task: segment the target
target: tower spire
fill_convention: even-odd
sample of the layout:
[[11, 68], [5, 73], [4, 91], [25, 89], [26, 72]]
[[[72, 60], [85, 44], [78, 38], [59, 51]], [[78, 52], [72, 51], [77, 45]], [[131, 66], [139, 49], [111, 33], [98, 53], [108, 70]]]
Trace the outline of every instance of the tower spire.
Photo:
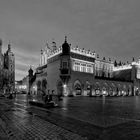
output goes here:
[[11, 43], [9, 39], [8, 47], [8, 51], [11, 51]]
[[65, 43], [67, 43], [67, 36], [65, 36]]

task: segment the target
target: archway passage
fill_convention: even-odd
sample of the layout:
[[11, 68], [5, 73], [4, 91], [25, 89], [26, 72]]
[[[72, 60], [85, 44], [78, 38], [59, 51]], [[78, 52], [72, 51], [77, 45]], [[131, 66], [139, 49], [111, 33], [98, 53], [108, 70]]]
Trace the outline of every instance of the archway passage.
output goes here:
[[102, 89], [102, 96], [108, 96], [108, 92], [106, 87], [104, 86]]
[[91, 85], [87, 80], [86, 83], [86, 95], [89, 96], [91, 95], [92, 91]]
[[75, 81], [74, 85], [75, 95], [82, 95], [82, 89], [81, 84], [79, 80]]
[[95, 90], [95, 95], [97, 96], [101, 96], [101, 89], [99, 83], [95, 83], [95, 88], [94, 86]]
[[111, 86], [109, 89], [109, 93], [108, 94], [109, 96], [113, 96], [113, 88]]
[[107, 83], [104, 83], [102, 87], [102, 93], [100, 93], [104, 96], [108, 96], [108, 92], [109, 88]]
[[76, 95], [81, 95], [82, 93], [81, 85], [77, 83], [75, 86]]
[[91, 93], [91, 85], [88, 85], [87, 88], [87, 95], [90, 95]]

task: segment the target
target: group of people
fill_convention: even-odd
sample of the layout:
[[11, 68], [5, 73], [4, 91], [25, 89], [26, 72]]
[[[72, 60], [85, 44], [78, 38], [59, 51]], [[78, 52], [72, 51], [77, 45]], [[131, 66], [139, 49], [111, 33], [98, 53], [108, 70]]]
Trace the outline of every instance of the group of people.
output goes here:
[[54, 102], [52, 98], [52, 95], [54, 95], [54, 91], [53, 89], [51, 94], [50, 95], [50, 91], [49, 89], [47, 94], [45, 94], [45, 91], [42, 96], [42, 97], [45, 103], [47, 103]]
[[11, 92], [8, 97], [10, 99], [16, 98], [16, 92]]

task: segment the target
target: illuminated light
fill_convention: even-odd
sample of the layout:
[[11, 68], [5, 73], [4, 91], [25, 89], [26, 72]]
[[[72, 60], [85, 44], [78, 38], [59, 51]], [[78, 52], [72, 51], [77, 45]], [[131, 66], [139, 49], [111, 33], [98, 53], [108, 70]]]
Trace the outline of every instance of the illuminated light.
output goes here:
[[88, 64], [94, 64], [94, 62], [87, 61], [79, 59], [73, 58], [71, 59], [73, 60], [80, 63], [80, 62]]
[[107, 95], [107, 91], [105, 90], [103, 90], [102, 93], [102, 95]]
[[36, 90], [37, 90], [37, 86], [33, 86], [33, 89]]
[[20, 84], [19, 89], [26, 89], [28, 87], [25, 85], [21, 85]]
[[132, 65], [140, 66], [140, 62], [139, 61], [137, 62], [132, 62]]
[[71, 48], [71, 52], [83, 55], [89, 57], [95, 58], [95, 53], [89, 51], [83, 50], [79, 48]]
[[26, 89], [27, 87], [28, 86], [24, 85], [23, 84], [22, 89]]
[[65, 83], [63, 86], [63, 92], [64, 96], [68, 96], [68, 94], [67, 85]]
[[65, 88], [68, 86], [65, 84], [62, 86]]

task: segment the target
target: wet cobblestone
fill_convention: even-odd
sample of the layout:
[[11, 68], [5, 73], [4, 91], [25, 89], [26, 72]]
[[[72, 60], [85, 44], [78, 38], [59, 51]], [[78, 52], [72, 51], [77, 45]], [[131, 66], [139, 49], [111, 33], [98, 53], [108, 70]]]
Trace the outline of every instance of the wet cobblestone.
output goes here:
[[104, 100], [101, 98], [75, 97], [77, 98], [66, 98], [60, 102], [60, 106], [58, 108], [50, 109], [46, 109], [33, 106], [29, 106], [25, 101], [15, 100], [17, 101], [7, 100], [0, 101], [1, 108], [0, 109], [0, 119], [1, 117], [0, 126], [0, 132], [4, 136], [6, 135], [5, 139], [20, 140], [45, 140], [43, 139], [52, 140], [80, 140], [84, 139], [93, 140], [139, 140], [140, 138], [140, 97], [128, 97], [122, 98], [124, 97], [107, 98]]
[[[74, 140], [72, 139], [79, 140], [85, 140], [85, 138], [83, 138], [80, 136], [71, 132], [60, 127], [50, 123], [41, 119], [35, 115], [31, 115], [27, 112], [18, 111], [13, 111], [9, 109], [8, 111], [1, 110], [0, 117], [0, 135], [4, 137], [9, 140]], [[8, 106], [5, 107], [8, 108]], [[10, 105], [9, 106], [10, 108]]]

